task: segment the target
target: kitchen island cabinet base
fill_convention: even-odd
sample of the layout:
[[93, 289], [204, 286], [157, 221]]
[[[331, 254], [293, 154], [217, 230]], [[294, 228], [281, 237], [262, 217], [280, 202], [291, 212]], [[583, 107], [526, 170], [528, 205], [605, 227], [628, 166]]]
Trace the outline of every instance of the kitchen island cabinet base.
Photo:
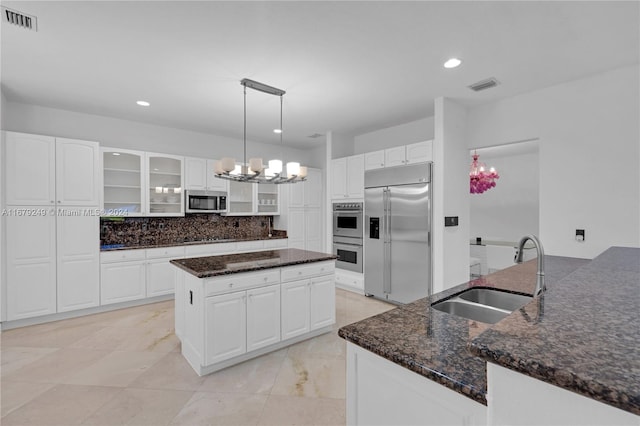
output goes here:
[[536, 379], [489, 362], [487, 368], [488, 391], [487, 396], [488, 408], [488, 425], [525, 425], [529, 426], [544, 425], [582, 426], [587, 425], [640, 425], [640, 417], [631, 413]]
[[346, 421], [347, 425], [467, 425], [486, 426], [487, 407], [443, 386], [347, 341], [347, 374]]
[[228, 360], [205, 366], [200, 365], [200, 356], [191, 345], [182, 343], [182, 354], [190, 365], [199, 376], [207, 375], [223, 369], [266, 354], [318, 336], [332, 331], [332, 326], [328, 326], [309, 333], [293, 338], [247, 353], [240, 355]]

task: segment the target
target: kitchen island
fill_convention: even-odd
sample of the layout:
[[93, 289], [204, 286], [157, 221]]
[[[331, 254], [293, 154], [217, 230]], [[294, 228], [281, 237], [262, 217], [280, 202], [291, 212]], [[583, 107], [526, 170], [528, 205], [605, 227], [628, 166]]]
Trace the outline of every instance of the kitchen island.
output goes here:
[[194, 370], [201, 376], [330, 331], [335, 321], [335, 293], [334, 272], [336, 255], [295, 249], [284, 249], [216, 256], [176, 259], [170, 262], [179, 269], [176, 285], [175, 300], [175, 331], [182, 344], [182, 353]]
[[[341, 328], [338, 334], [347, 340], [347, 424], [421, 423], [427, 424], [638, 424], [640, 420], [640, 363], [637, 353], [640, 336], [638, 321], [640, 266], [640, 249], [611, 248], [592, 261], [552, 256], [545, 256], [547, 292], [495, 324], [485, 324], [439, 311], [430, 307], [435, 302], [447, 299], [471, 287], [487, 287], [531, 294], [535, 286], [536, 260], [506, 269], [384, 313]], [[378, 396], [368, 390], [381, 385], [386, 391]]]

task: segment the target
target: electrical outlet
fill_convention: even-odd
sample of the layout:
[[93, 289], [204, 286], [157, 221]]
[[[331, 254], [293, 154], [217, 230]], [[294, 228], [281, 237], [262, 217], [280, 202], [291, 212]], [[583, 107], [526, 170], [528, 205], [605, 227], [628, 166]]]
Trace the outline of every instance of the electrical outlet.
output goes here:
[[234, 227], [237, 227], [235, 228], [239, 227], [239, 221], [236, 220], [234, 223]]
[[164, 223], [159, 223], [158, 225], [158, 229], [160, 230], [164, 230]]
[[148, 230], [148, 226], [147, 223], [142, 223], [141, 228], [143, 232], [145, 232]]
[[580, 242], [584, 242], [585, 240], [585, 230], [583, 229], [576, 229], [575, 236], [576, 241]]

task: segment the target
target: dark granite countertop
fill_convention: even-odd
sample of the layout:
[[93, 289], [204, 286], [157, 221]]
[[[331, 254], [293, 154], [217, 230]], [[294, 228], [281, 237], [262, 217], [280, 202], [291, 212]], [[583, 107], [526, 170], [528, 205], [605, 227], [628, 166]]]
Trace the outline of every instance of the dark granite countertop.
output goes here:
[[335, 255], [298, 249], [283, 249], [279, 250], [273, 250], [214, 256], [188, 258], [171, 260], [172, 264], [199, 278], [203, 278], [236, 273], [254, 271], [281, 267], [337, 259]]
[[640, 248], [612, 247], [547, 290], [537, 301], [533, 301], [496, 324], [470, 342], [469, 351], [483, 359], [635, 414], [640, 414]]
[[287, 235], [283, 233], [284, 234], [275, 234], [271, 237], [253, 237], [247, 238], [225, 239], [214, 239], [194, 241], [187, 241], [167, 243], [157, 244], [131, 244], [127, 245], [121, 244], [117, 244], [105, 246], [101, 246], [100, 250], [101, 252], [108, 251], [121, 250], [144, 249], [169, 247], [180, 246], [227, 243], [249, 241], [269, 240], [282, 239], [288, 239]]
[[[449, 297], [471, 287], [490, 287], [531, 294], [535, 288], [536, 272], [536, 259], [457, 286], [434, 295], [343, 327], [338, 331], [341, 337], [389, 360], [437, 382], [486, 406], [486, 362], [470, 353], [467, 348], [469, 342], [491, 327], [492, 325], [470, 320], [435, 310], [430, 307], [432, 303]], [[588, 262], [588, 260], [553, 256], [545, 256], [547, 288], [553, 288], [557, 282]]]

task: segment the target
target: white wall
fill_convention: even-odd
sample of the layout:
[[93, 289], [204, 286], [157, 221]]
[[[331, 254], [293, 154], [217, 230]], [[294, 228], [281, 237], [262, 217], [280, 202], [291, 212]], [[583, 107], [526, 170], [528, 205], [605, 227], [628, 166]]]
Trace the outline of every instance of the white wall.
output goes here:
[[[243, 153], [242, 140], [216, 135], [154, 125], [108, 117], [11, 102], [7, 102], [3, 111], [3, 129], [5, 130], [97, 141], [103, 146], [122, 148], [207, 158], [220, 158], [224, 156], [231, 156], [241, 160]], [[247, 157], [262, 157], [265, 161], [276, 156], [280, 158], [284, 152], [283, 161], [298, 160], [301, 164], [321, 168], [323, 162], [309, 151], [274, 145], [247, 141]]]
[[[479, 161], [484, 162], [487, 167], [495, 167], [500, 176], [495, 187], [481, 194], [469, 194], [470, 204], [470, 238], [480, 237], [486, 240], [493, 240], [517, 242], [523, 236], [529, 234], [539, 235], [539, 156], [538, 152], [518, 155], [496, 156], [483, 154], [479, 151], [480, 156]], [[469, 165], [473, 159], [469, 158]]]
[[[462, 106], [447, 98], [438, 98], [435, 102], [434, 154], [433, 186], [432, 242], [433, 252], [433, 287], [434, 293], [468, 281], [469, 277], [469, 214], [468, 149], [466, 133], [467, 110]], [[460, 224], [456, 227], [444, 227], [444, 216], [458, 216]]]
[[433, 139], [434, 135], [434, 117], [428, 117], [419, 120], [391, 127], [360, 135], [355, 136], [353, 144], [355, 154], [360, 154], [413, 143]]
[[[610, 246], [640, 246], [640, 83], [640, 68], [636, 65], [618, 69], [469, 109], [467, 122], [468, 147], [477, 147], [535, 138], [540, 138], [540, 237], [547, 254], [588, 258], [593, 258]], [[586, 229], [586, 242], [578, 243], [574, 238], [576, 228]]]
[[[330, 136], [331, 145], [332, 159], [345, 157], [350, 156], [354, 154], [354, 138], [348, 135], [341, 134], [331, 131], [331, 138]], [[329, 140], [329, 133], [326, 134], [327, 140]]]

